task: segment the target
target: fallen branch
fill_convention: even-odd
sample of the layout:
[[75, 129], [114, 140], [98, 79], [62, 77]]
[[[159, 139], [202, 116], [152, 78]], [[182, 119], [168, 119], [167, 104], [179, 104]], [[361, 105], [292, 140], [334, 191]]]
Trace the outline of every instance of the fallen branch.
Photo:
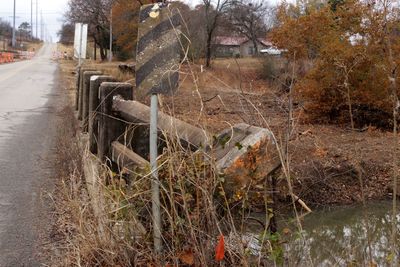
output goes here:
[[296, 195], [292, 193], [293, 194], [291, 194], [295, 202], [299, 203], [308, 213], [310, 213], [313, 211], [305, 204], [306, 203], [302, 200]]

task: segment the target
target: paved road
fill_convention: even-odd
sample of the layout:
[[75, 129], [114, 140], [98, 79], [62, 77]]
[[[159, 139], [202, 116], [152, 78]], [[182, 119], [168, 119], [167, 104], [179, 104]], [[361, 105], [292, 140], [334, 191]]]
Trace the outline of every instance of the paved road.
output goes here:
[[56, 82], [57, 64], [51, 60], [53, 45], [45, 45], [33, 60], [4, 65], [0, 65], [0, 267], [40, 266], [34, 256], [40, 231], [46, 224], [46, 216], [43, 217], [41, 205], [46, 188], [51, 182], [52, 168], [51, 170], [52, 152], [56, 130], [54, 122], [56, 117], [55, 106], [56, 95], [54, 95]]

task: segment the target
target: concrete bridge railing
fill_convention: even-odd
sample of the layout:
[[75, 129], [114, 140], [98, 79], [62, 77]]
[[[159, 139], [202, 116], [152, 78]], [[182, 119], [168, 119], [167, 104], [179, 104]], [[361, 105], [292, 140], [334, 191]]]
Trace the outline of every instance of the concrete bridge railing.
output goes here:
[[[149, 164], [148, 155], [150, 112], [150, 107], [132, 99], [134, 90], [131, 84], [118, 82], [112, 77], [95, 70], [82, 68], [78, 72], [76, 99], [76, 108], [78, 112], [78, 117], [82, 122], [82, 130], [89, 135], [89, 150], [103, 161], [109, 160], [121, 167], [144, 167]], [[267, 176], [279, 166], [280, 162], [270, 130], [249, 125], [244, 123], [238, 124], [219, 133], [211, 133], [162, 112], [158, 112], [158, 128], [160, 132], [160, 136], [167, 135], [181, 142], [181, 147], [195, 151], [201, 149], [214, 158], [218, 172], [224, 176], [227, 191], [233, 195], [239, 190], [245, 190], [250, 186], [255, 187], [263, 185]], [[159, 143], [162, 147], [162, 139]]]

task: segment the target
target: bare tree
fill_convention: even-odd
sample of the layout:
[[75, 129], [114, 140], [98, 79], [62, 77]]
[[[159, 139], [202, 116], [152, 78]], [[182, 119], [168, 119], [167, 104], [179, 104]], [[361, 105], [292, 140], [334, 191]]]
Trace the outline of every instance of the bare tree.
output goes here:
[[235, 30], [240, 34], [245, 36], [250, 39], [253, 43], [255, 51], [255, 55], [259, 53], [259, 43], [258, 38], [266, 36], [267, 28], [267, 15], [271, 10], [268, 6], [266, 2], [262, 0], [242, 0], [240, 1], [234, 1], [231, 6], [229, 10], [229, 17], [232, 25]]
[[89, 26], [89, 35], [93, 38], [94, 42], [98, 45], [100, 49], [100, 54], [103, 61], [107, 58], [107, 54], [106, 50], [109, 46], [109, 27], [110, 25], [109, 16], [111, 8], [115, 0], [70, 0], [69, 5], [69, 9], [66, 14], [66, 18], [67, 22], [72, 23], [78, 23], [76, 22], [87, 23]]
[[12, 27], [9, 22], [5, 21], [0, 18], [0, 36], [7, 37], [8, 39], [11, 35], [12, 29]]
[[211, 63], [212, 41], [214, 36], [215, 31], [219, 24], [220, 20], [222, 16], [228, 9], [232, 1], [230, 0], [203, 0], [204, 10], [204, 14], [206, 26], [206, 67], [210, 67]]
[[68, 45], [69, 44], [73, 44], [74, 40], [74, 31], [75, 29], [73, 24], [68, 23], [64, 23], [61, 28], [59, 32], [57, 34], [60, 38], [60, 43]]

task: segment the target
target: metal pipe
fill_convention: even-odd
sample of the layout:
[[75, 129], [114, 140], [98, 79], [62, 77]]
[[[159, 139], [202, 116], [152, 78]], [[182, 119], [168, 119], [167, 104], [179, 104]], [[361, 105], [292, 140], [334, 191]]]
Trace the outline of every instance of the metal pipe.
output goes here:
[[158, 98], [157, 94], [152, 94], [151, 99], [150, 127], [150, 161], [152, 176], [152, 180], [151, 184], [152, 188], [152, 205], [153, 225], [154, 247], [156, 253], [161, 253], [162, 249], [161, 225], [160, 202], [160, 189], [158, 173], [158, 167], [157, 163], [158, 153], [158, 130], [157, 126], [158, 122]]

